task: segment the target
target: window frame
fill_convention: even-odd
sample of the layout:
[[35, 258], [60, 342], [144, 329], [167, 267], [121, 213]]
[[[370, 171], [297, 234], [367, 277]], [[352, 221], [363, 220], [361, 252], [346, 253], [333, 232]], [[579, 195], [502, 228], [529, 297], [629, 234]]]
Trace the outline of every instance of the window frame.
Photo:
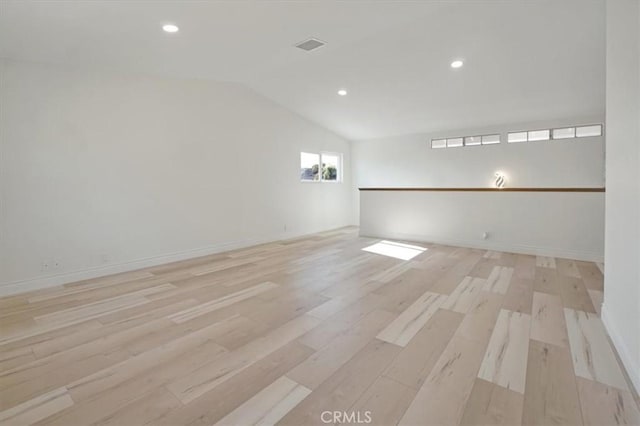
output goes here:
[[[319, 180], [304, 180], [299, 177], [299, 183], [329, 183], [334, 184], [339, 183], [343, 183], [343, 178], [344, 174], [343, 167], [344, 162], [343, 159], [343, 153], [331, 151], [327, 151], [311, 152], [302, 150], [298, 152], [300, 156], [304, 153], [309, 154], [314, 154], [319, 156]], [[325, 180], [322, 175], [323, 175], [323, 159], [324, 155], [334, 156], [338, 158], [338, 163], [336, 180]]]
[[[492, 133], [490, 134], [485, 134], [481, 136], [481, 145], [483, 146], [498, 145], [502, 144], [502, 134], [500, 133]], [[497, 141], [493, 142], [485, 142], [485, 138], [489, 138], [490, 137], [497, 137]]]
[[[527, 130], [527, 142], [539, 142], [548, 141], [552, 140], [552, 129], [550, 128], [545, 128], [541, 129]], [[547, 134], [546, 138], [538, 139], [531, 139], [531, 136], [530, 138], [531, 133], [541, 132], [545, 132], [546, 130]]]
[[[498, 145], [502, 143], [502, 133], [489, 133], [491, 134], [472, 135], [451, 137], [447, 138], [432, 138], [430, 141], [430, 149], [439, 149], [458, 148], [462, 148], [470, 146], [483, 146]], [[462, 145], [449, 145], [450, 140], [461, 141]], [[473, 138], [478, 140], [478, 143], [467, 144], [467, 140]], [[495, 142], [486, 142], [485, 139], [490, 137], [494, 137], [497, 138]], [[445, 145], [438, 146], [434, 146], [434, 142]]]
[[[598, 137], [603, 137], [604, 135], [604, 126], [601, 122], [600, 124], [592, 124], [580, 125], [574, 126], [575, 130], [575, 138], [579, 138]], [[588, 128], [590, 127], [599, 127], [600, 131], [601, 132], [597, 135], [578, 135], [578, 129], [583, 128]]]
[[[554, 140], [575, 139], [576, 137], [576, 131], [577, 127], [576, 126], [572, 126], [570, 127], [564, 127], [556, 128], [552, 129], [552, 139]], [[565, 136], [561, 137], [555, 133], [561, 131], [572, 131], [569, 136]]]

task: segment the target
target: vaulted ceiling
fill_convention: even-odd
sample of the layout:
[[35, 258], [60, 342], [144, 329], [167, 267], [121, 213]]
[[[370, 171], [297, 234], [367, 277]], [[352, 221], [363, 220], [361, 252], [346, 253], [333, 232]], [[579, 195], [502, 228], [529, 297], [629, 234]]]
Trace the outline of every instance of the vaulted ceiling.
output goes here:
[[[238, 82], [309, 119], [351, 140], [523, 121], [531, 121], [602, 114], [604, 110], [605, 30], [604, 1], [576, 0], [514, 1], [208, 1], [53, 1], [3, 0], [0, 4], [0, 57], [177, 77], [211, 79]], [[295, 43], [314, 36], [328, 43], [323, 47], [309, 53], [293, 47]], [[181, 29], [176, 35], [162, 32], [162, 23], [176, 23]], [[450, 67], [451, 60], [461, 58], [465, 66], [455, 70]], [[336, 91], [345, 87], [349, 94], [341, 98]]]

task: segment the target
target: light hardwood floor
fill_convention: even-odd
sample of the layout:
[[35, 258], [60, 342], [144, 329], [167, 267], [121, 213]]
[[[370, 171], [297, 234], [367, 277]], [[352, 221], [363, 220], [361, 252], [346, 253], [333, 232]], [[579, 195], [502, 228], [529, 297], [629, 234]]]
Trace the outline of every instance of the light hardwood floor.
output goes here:
[[592, 425], [640, 424], [637, 401], [598, 316], [604, 283], [600, 266], [592, 263], [427, 244], [427, 249], [409, 262], [361, 251], [378, 240], [358, 237], [356, 228], [347, 228], [298, 239], [273, 243], [0, 299], [0, 424], [15, 425], [243, 425], [264, 424], [303, 425], [367, 421], [380, 425], [455, 425], [459, 424]]

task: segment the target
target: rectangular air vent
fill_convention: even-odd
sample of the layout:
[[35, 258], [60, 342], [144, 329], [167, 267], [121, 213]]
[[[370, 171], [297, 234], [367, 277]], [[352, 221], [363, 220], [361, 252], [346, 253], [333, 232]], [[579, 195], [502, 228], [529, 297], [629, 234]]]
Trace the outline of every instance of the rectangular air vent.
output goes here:
[[299, 48], [306, 51], [311, 51], [321, 47], [325, 45], [326, 43], [318, 39], [314, 38], [309, 38], [311, 39], [306, 40], [295, 45], [295, 47]]

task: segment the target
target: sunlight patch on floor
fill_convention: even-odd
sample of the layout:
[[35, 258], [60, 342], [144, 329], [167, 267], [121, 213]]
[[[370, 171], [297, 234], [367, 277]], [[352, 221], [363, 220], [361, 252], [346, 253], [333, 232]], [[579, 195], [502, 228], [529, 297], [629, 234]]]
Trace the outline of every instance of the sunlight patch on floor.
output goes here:
[[384, 240], [364, 248], [361, 250], [373, 253], [404, 260], [410, 260], [419, 254], [427, 250], [427, 248]]

